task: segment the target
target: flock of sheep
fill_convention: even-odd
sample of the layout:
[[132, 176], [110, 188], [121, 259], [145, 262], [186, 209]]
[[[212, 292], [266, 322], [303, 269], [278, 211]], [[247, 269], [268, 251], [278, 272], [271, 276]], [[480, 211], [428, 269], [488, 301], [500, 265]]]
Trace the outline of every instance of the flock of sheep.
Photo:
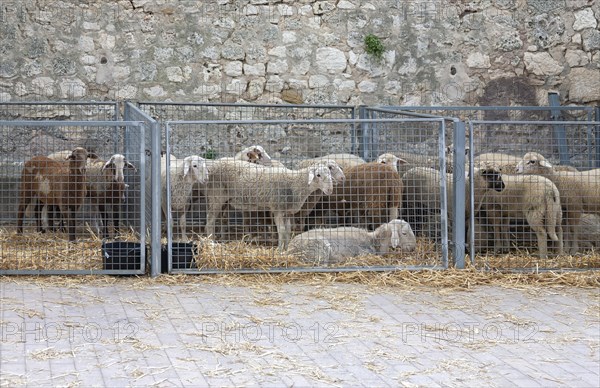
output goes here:
[[[493, 166], [502, 174], [503, 190], [480, 190], [475, 179], [474, 195], [475, 243], [476, 249], [492, 248], [497, 252], [507, 252], [512, 245], [523, 246], [522, 242], [523, 234], [511, 239], [511, 226], [518, 222], [528, 226], [535, 233], [539, 256], [545, 258], [548, 254], [548, 241], [551, 240], [557, 254], [574, 254], [584, 249], [600, 246], [600, 169], [585, 171], [579, 171], [569, 166], [554, 166], [539, 153], [529, 152], [521, 158], [503, 154], [491, 153], [480, 155], [474, 158], [474, 166], [487, 165]], [[413, 209], [430, 210], [440, 209], [439, 180], [439, 171], [425, 168], [413, 168], [403, 175], [405, 189], [405, 203], [412, 205]], [[448, 173], [447, 178], [449, 196], [452, 192], [452, 175]], [[425, 217], [425, 224], [438, 222], [435, 217]], [[448, 198], [449, 212], [452, 213], [452, 201]]]
[[[425, 234], [429, 226], [439, 230], [440, 192], [440, 172], [434, 168], [419, 166], [408, 157], [386, 153], [369, 163], [354, 155], [339, 153], [302, 161], [292, 170], [270, 157], [263, 147], [254, 144], [232, 157], [210, 160], [194, 155], [179, 159], [172, 155], [161, 154], [162, 211], [165, 219], [169, 211], [167, 199], [170, 198], [176, 239], [188, 240], [187, 223], [195, 196], [201, 196], [206, 204], [205, 235], [215, 238], [226, 225], [226, 208], [242, 212], [246, 224], [261, 217], [267, 229], [275, 226], [279, 248], [306, 259], [328, 264], [361, 254], [386, 254], [391, 247], [410, 252], [416, 248], [415, 232]], [[506, 252], [515, 243], [510, 233], [515, 221], [522, 221], [535, 232], [539, 256], [548, 257], [548, 241], [558, 254], [573, 253], [600, 243], [600, 170], [580, 171], [553, 165], [540, 154], [531, 152], [520, 158], [499, 154], [483, 154], [474, 159], [473, 188], [467, 183], [466, 193], [473, 192], [476, 241], [491, 241], [495, 251]], [[87, 197], [101, 216], [103, 237], [109, 236], [107, 221], [111, 218], [118, 229], [118, 209], [124, 198], [127, 187], [123, 178], [123, 169], [136, 168], [118, 153], [103, 161], [81, 148], [46, 156], [35, 157], [26, 162], [22, 171], [17, 232], [22, 233], [24, 216], [28, 205], [34, 205], [38, 229], [44, 230], [42, 213], [57, 214], [66, 223], [70, 241], [75, 239], [75, 214]], [[452, 216], [452, 172], [447, 172], [449, 216]]]
[[[47, 156], [37, 156], [25, 162], [21, 175], [19, 201], [17, 220], [17, 233], [22, 233], [24, 218], [29, 205], [33, 205], [38, 232], [45, 232], [48, 228], [57, 229], [64, 220], [70, 241], [76, 240], [76, 215], [87, 198], [92, 206], [100, 214], [102, 227], [101, 234], [103, 238], [110, 237], [108, 225], [111, 219], [115, 230], [119, 228], [120, 206], [124, 201], [128, 186], [124, 180], [124, 169], [137, 170], [122, 154], [114, 154], [107, 160], [102, 160], [95, 154], [80, 146], [71, 151], [60, 151]], [[58, 221], [59, 225], [54, 225], [54, 221]]]

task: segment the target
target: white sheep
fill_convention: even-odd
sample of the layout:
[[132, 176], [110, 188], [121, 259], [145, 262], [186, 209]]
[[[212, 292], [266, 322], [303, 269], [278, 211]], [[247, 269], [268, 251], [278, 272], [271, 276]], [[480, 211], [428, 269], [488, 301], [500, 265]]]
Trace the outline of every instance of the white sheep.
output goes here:
[[[504, 174], [518, 174], [517, 166], [522, 159], [521, 157], [500, 153], [484, 153], [474, 158], [475, 163], [482, 163], [482, 162], [495, 164], [500, 170]], [[574, 167], [566, 165], [555, 165], [554, 168], [557, 171], [567, 171], [578, 172], [578, 170]]]
[[271, 211], [278, 233], [279, 249], [286, 249], [291, 233], [291, 217], [300, 210], [311, 193], [320, 190], [326, 195], [332, 194], [333, 186], [333, 178], [328, 167], [321, 165], [310, 167], [296, 171], [278, 168], [273, 168], [236, 161], [218, 161], [212, 165], [211, 173], [206, 185], [207, 203], [208, 208], [206, 231], [208, 235], [215, 236], [215, 221], [226, 203], [236, 209], [246, 211]]
[[388, 253], [390, 246], [407, 252], [414, 251], [416, 247], [416, 238], [408, 222], [400, 219], [396, 219], [380, 226], [371, 232], [365, 229], [354, 227], [342, 227], [326, 229], [314, 229], [296, 236], [290, 241], [288, 252], [305, 260], [327, 265], [337, 263], [347, 258], [366, 254], [383, 255]]
[[303, 160], [297, 164], [297, 168], [305, 168], [312, 165], [316, 162], [326, 160], [333, 160], [344, 170], [354, 166], [366, 163], [364, 159], [352, 154], [343, 153], [331, 154], [315, 158]]
[[[299, 212], [295, 214], [295, 220], [294, 225], [296, 230], [303, 231], [306, 225], [306, 220], [316, 206], [323, 198], [323, 191], [316, 191], [309, 196]], [[323, 165], [330, 169], [333, 180], [334, 186], [345, 183], [345, 175], [342, 169], [336, 161], [328, 159], [318, 161], [314, 161], [312, 165]]]
[[[182, 240], [187, 241], [186, 226], [186, 214], [190, 207], [192, 191], [195, 184], [202, 184], [206, 182], [209, 174], [204, 158], [196, 155], [192, 155], [184, 158], [183, 160], [176, 160], [170, 163], [170, 180], [171, 214], [178, 218], [179, 229]], [[166, 217], [168, 211], [166, 169], [161, 169], [162, 204], [163, 217]]]
[[509, 229], [511, 219], [524, 219], [535, 233], [537, 238], [538, 253], [541, 258], [547, 258], [547, 245], [548, 237], [557, 244], [559, 254], [563, 254], [563, 232], [561, 224], [562, 218], [560, 195], [556, 186], [549, 180], [543, 177], [534, 175], [524, 176], [503, 174], [502, 179], [506, 187], [500, 192], [489, 191], [481, 202], [488, 218], [489, 225], [493, 228], [495, 237], [495, 248], [506, 252], [509, 248]]
[[[322, 199], [324, 194], [321, 190], [317, 190], [309, 195], [302, 207], [298, 212], [294, 214], [292, 225], [293, 231], [304, 231], [306, 224], [306, 220], [316, 206]], [[255, 232], [257, 231], [257, 226], [266, 226], [268, 230], [272, 224], [272, 220], [269, 214], [265, 214], [265, 212], [245, 212], [244, 217], [244, 224]], [[315, 160], [310, 166], [322, 165], [328, 167], [332, 176], [334, 185], [342, 184], [345, 180], [345, 176], [343, 171], [339, 165], [333, 160]], [[287, 169], [284, 167], [272, 167], [270, 168], [280, 168]], [[258, 229], [259, 234], [262, 232]]]
[[546, 160], [543, 155], [535, 152], [528, 152], [517, 165], [517, 172], [525, 174], [534, 174], [543, 176], [553, 182], [559, 190], [563, 209], [563, 218], [565, 225], [565, 245], [570, 253], [574, 253], [578, 251], [579, 245], [579, 225], [581, 221], [581, 217], [584, 212], [595, 214], [600, 214], [600, 172], [593, 171], [580, 172], [556, 171], [551, 163]]

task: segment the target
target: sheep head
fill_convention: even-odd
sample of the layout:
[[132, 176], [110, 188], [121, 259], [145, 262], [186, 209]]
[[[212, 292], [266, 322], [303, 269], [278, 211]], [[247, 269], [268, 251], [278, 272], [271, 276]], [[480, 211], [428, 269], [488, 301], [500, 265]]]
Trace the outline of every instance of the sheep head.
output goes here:
[[265, 151], [263, 147], [259, 145], [254, 145], [245, 148], [237, 154], [241, 160], [249, 162], [263, 165], [267, 166], [271, 166], [271, 162], [272, 160], [269, 154]]
[[77, 170], [80, 174], [85, 172], [88, 155], [87, 150], [81, 147], [76, 147], [67, 158], [69, 162], [70, 168], [73, 170]]
[[553, 165], [546, 160], [544, 156], [536, 152], [530, 152], [525, 154], [522, 160], [517, 164], [516, 169], [517, 173], [524, 174], [543, 174], [549, 172], [553, 169]]
[[345, 182], [345, 175], [342, 169], [339, 165], [338, 163], [333, 160], [329, 159], [323, 161], [318, 163], [328, 168], [331, 174], [333, 181], [334, 185]]
[[478, 165], [478, 167], [474, 167], [475, 186], [480, 188], [489, 189], [499, 192], [503, 191], [505, 187], [500, 170], [497, 166], [491, 163], [483, 162]]
[[402, 165], [407, 164], [409, 163], [405, 160], [394, 155], [390, 153], [384, 153], [377, 158], [377, 163], [386, 164], [391, 165], [397, 173], [399, 170], [399, 166]]
[[380, 241], [382, 248], [382, 253], [387, 252], [387, 241], [394, 248], [400, 247], [401, 250], [406, 251], [414, 251], [416, 248], [416, 238], [413, 231], [408, 222], [401, 219], [396, 219], [382, 225], [375, 230], [375, 238]]
[[125, 168], [130, 168], [137, 172], [136, 167], [127, 160], [124, 155], [120, 154], [115, 154], [103, 165], [102, 170], [104, 173], [109, 175], [112, 181], [121, 183], [124, 182], [124, 174], [123, 172]]
[[197, 183], [204, 184], [208, 178], [208, 170], [204, 158], [196, 155], [192, 155], [184, 158], [183, 163], [183, 176], [185, 181], [189, 183]]
[[321, 189], [325, 195], [330, 195], [333, 190], [333, 179], [330, 171], [328, 167], [324, 165], [315, 165], [317, 166], [310, 167], [308, 171], [308, 186], [317, 189]]

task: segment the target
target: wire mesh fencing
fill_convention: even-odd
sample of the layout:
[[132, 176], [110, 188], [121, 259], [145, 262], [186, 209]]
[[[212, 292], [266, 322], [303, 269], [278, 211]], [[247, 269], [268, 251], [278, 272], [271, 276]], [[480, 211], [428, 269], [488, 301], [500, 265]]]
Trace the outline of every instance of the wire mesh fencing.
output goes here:
[[[597, 121], [476, 121], [470, 123], [472, 171], [493, 164], [500, 172], [505, 185], [504, 190], [482, 194], [474, 193], [469, 235], [471, 249], [477, 265], [487, 268], [516, 269], [582, 269], [599, 268], [598, 246], [600, 239], [600, 169], [593, 167], [600, 165], [596, 155], [599, 126]], [[558, 131], [565, 133], [566, 137], [556, 137]]]
[[[0, 104], [0, 274], [102, 273], [144, 274], [147, 256], [152, 258], [152, 276], [166, 271], [192, 273], [386, 270], [404, 269], [447, 268], [449, 258], [462, 269], [466, 251], [477, 268], [512, 270], [599, 269], [600, 215], [597, 200], [600, 196], [600, 109], [585, 107], [372, 107], [188, 103], [82, 103], [25, 102]], [[84, 172], [76, 167], [82, 151], [87, 154]]]
[[[171, 271], [201, 273], [219, 272], [336, 271], [364, 269], [376, 270], [404, 268], [444, 268], [447, 264], [447, 233], [438, 225], [439, 235], [434, 238], [416, 238], [409, 223], [399, 220], [402, 210], [402, 182], [398, 170], [399, 158], [389, 153], [397, 151], [399, 138], [394, 132], [401, 130], [401, 126], [387, 128], [381, 134], [388, 146], [379, 148], [385, 159], [368, 161], [351, 152], [354, 128], [370, 122], [382, 123], [387, 120], [315, 119], [311, 120], [221, 120], [167, 122], [167, 152], [161, 163], [165, 166], [163, 198], [168, 202], [163, 213], [168, 222], [169, 266]], [[222, 142], [237, 142], [235, 133], [254, 133], [252, 146], [236, 148], [227, 143], [215, 152], [221, 158], [204, 160], [195, 152], [205, 140], [219, 136]], [[388, 121], [404, 124], [408, 135], [416, 126], [440, 132], [441, 119], [388, 119]], [[284, 152], [272, 145], [284, 142], [289, 150]], [[190, 211], [193, 201], [202, 204], [197, 211]], [[445, 190], [444, 180], [434, 189]], [[178, 154], [170, 154], [171, 150], [178, 150]]]
[[[1, 240], [0, 251], [1, 261], [0, 274], [102, 273], [129, 274], [145, 272], [144, 218], [139, 212], [129, 210], [130, 203], [143, 200], [144, 182], [135, 190], [140, 175], [145, 173], [140, 157], [144, 148], [144, 127], [139, 122], [33, 120], [0, 121], [0, 172]], [[128, 132], [132, 133], [140, 152], [124, 152]], [[89, 139], [103, 139], [90, 147]]]

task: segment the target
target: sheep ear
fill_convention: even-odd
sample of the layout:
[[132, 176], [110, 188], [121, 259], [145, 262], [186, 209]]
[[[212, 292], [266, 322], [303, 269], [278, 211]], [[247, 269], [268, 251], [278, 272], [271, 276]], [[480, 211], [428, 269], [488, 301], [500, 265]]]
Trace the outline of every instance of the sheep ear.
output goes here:
[[190, 168], [190, 164], [189, 161], [185, 160], [184, 162], [183, 175], [185, 177], [187, 177], [189, 173]]
[[315, 171], [314, 169], [310, 169], [309, 172], [308, 178], [308, 182], [309, 186], [311, 184], [315, 177]]
[[401, 158], [398, 158], [398, 162], [397, 160], [398, 165], [403, 165], [408, 164], [408, 161], [405, 160]]
[[129, 168], [134, 170], [134, 172], [137, 172], [137, 170], [135, 166], [131, 163], [129, 161], [125, 160], [125, 166]]
[[113, 162], [113, 157], [111, 157], [103, 166], [101, 170], [103, 171], [107, 169]]
[[89, 154], [88, 152], [87, 158], [90, 159], [99, 159], [99, 156], [94, 152], [90, 152]]
[[400, 243], [400, 239], [397, 227], [395, 226], [397, 225], [391, 225], [391, 244], [393, 248], [396, 248]]
[[540, 164], [542, 167], [551, 168], [553, 167], [551, 163], [546, 160], [540, 160]]

